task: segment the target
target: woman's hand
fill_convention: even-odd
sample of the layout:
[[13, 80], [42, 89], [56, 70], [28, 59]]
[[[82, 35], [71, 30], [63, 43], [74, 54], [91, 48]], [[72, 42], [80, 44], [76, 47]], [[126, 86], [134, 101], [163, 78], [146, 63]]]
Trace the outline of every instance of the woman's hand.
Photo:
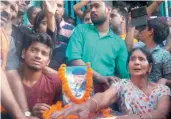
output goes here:
[[57, 5], [56, 1], [51, 1], [45, 0], [44, 3], [44, 7], [46, 11], [54, 15], [55, 15], [56, 9], [57, 9]]
[[52, 114], [51, 118], [54, 119], [58, 118], [59, 116], [63, 116], [63, 119], [66, 119], [67, 116], [72, 115], [76, 115], [81, 119], [88, 119], [90, 115], [90, 111], [89, 108], [88, 103], [83, 103], [85, 104], [78, 104], [80, 105], [76, 104], [70, 105], [72, 106], [62, 111], [59, 111]]

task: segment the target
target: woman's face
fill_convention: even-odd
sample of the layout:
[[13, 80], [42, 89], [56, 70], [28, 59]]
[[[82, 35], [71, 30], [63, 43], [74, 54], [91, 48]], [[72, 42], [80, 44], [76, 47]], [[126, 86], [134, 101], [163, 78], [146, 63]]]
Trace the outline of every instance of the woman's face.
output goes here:
[[47, 29], [47, 17], [45, 17], [41, 22], [39, 28], [39, 32], [42, 33], [46, 33]]
[[151, 70], [151, 66], [148, 61], [145, 54], [141, 51], [139, 50], [135, 50], [137, 51], [134, 51], [130, 57], [129, 62], [129, 69], [131, 76], [144, 76], [148, 75], [148, 74]]

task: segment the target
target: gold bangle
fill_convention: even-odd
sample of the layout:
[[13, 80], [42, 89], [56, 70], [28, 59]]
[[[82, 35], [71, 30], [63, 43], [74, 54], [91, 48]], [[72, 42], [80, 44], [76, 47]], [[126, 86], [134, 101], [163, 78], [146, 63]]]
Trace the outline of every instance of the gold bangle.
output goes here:
[[96, 106], [96, 111], [95, 109], [96, 113], [98, 109], [98, 104], [97, 100], [96, 100], [92, 98], [90, 99], [95, 102]]
[[150, 118], [151, 119], [153, 119], [151, 114], [147, 113]]

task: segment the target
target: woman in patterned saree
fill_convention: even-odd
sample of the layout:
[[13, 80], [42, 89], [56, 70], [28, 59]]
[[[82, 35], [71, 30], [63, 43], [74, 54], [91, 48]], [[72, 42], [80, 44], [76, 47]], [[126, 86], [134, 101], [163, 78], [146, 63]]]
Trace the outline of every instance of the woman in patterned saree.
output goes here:
[[137, 48], [132, 50], [130, 54], [129, 62], [130, 80], [123, 79], [113, 84], [109, 89], [102, 93], [97, 93], [94, 97], [90, 98], [87, 102], [78, 105], [74, 104], [69, 108], [60, 112], [55, 113], [52, 115], [52, 119], [57, 117], [60, 115], [64, 115], [65, 118], [67, 115], [74, 114], [78, 115], [80, 119], [89, 118], [90, 111], [91, 112], [95, 112], [102, 108], [106, 107], [117, 101], [119, 105], [120, 109], [120, 111], [124, 113], [126, 115], [122, 116], [118, 116], [117, 119], [153, 119], [157, 118], [162, 119], [167, 118], [168, 110], [169, 112], [170, 98], [171, 94], [170, 89], [166, 86], [160, 84], [154, 83], [149, 82], [148, 75], [150, 73], [152, 66], [152, 61], [153, 63], [152, 57], [149, 52], [142, 48]]

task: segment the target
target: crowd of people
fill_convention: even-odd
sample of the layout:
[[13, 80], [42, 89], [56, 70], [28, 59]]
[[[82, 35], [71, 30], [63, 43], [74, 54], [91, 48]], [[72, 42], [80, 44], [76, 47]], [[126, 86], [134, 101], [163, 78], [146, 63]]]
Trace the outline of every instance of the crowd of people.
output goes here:
[[[62, 100], [62, 83], [58, 76], [57, 70], [61, 64], [67, 64], [67, 66], [73, 66], [86, 65], [87, 62], [90, 62], [93, 72], [93, 88], [95, 95], [83, 104], [73, 104], [68, 108], [59, 112], [55, 112], [51, 118], [54, 119], [64, 114], [64, 118], [71, 114], [76, 114], [81, 119], [88, 119], [91, 113], [112, 105], [112, 108], [125, 114], [123, 116], [118, 116], [117, 119], [153, 119], [158, 118], [162, 119], [169, 118], [171, 111], [171, 53], [171, 19], [166, 17], [153, 16], [157, 8], [159, 8], [163, 1], [155, 1], [146, 7], [147, 17], [147, 23], [136, 27], [132, 25], [131, 10], [137, 8], [128, 8], [127, 3], [118, 1], [113, 4], [112, 1], [88, 1], [82, 0], [73, 6], [75, 12], [83, 23], [77, 25], [72, 17], [64, 18], [65, 11], [64, 4], [64, 0], [49, 1], [47, 0], [42, 1], [41, 7], [35, 6], [29, 6], [29, 1], [22, 0], [16, 1], [5, 0], [1, 2], [0, 8], [1, 16], [0, 20], [1, 28], [0, 38], [1, 42], [0, 46], [1, 50], [1, 101], [1, 115], [2, 119], [41, 119], [44, 112], [49, 109], [51, 105]], [[28, 25], [23, 23], [22, 18], [26, 12], [29, 23]], [[83, 6], [87, 10], [82, 11]], [[118, 108], [115, 107], [117, 104]]]

